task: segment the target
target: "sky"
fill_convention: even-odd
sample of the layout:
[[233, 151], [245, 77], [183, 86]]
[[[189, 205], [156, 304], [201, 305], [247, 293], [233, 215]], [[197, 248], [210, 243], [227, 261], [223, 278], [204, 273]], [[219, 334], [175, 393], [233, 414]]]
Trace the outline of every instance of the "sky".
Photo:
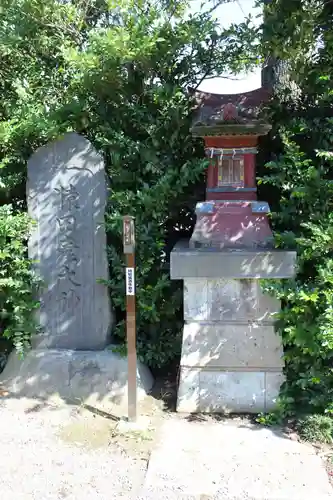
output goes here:
[[[258, 67], [255, 72], [248, 74], [243, 74], [237, 75], [238, 81], [218, 78], [211, 80], [204, 81], [199, 88], [200, 90], [215, 93], [225, 93], [230, 94], [250, 91], [261, 86], [261, 71]], [[222, 5], [216, 10], [216, 14], [222, 26], [226, 27], [232, 23], [241, 23], [248, 15], [250, 13], [254, 16], [261, 12], [259, 10], [254, 8], [255, 0], [235, 0], [235, 1]], [[202, 0], [193, 0], [190, 7], [194, 10], [199, 10]]]

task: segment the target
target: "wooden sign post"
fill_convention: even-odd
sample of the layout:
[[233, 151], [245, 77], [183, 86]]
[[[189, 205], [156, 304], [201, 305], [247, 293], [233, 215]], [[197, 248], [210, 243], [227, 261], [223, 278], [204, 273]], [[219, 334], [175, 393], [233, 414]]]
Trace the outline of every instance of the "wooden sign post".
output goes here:
[[124, 253], [126, 256], [126, 320], [127, 342], [128, 368], [128, 420], [135, 423], [137, 416], [137, 380], [136, 376], [137, 368], [136, 337], [136, 310], [135, 287], [135, 230], [134, 217], [128, 216], [123, 216], [123, 241]]

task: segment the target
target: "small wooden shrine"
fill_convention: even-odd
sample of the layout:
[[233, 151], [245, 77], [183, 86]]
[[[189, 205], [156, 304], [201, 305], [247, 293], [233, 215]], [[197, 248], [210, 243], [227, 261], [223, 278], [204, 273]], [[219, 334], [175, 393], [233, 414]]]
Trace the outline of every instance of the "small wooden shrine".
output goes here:
[[191, 241], [191, 247], [205, 246], [230, 247], [268, 247], [271, 243], [272, 235], [267, 218], [269, 208], [267, 202], [257, 202], [256, 173], [256, 156], [259, 137], [268, 133], [272, 127], [259, 117], [260, 106], [269, 98], [269, 91], [263, 87], [250, 92], [231, 95], [221, 95], [195, 92], [197, 106], [192, 131], [194, 136], [203, 138], [205, 143], [205, 152], [210, 161], [207, 173], [206, 201], [197, 205], [196, 209], [197, 221]]

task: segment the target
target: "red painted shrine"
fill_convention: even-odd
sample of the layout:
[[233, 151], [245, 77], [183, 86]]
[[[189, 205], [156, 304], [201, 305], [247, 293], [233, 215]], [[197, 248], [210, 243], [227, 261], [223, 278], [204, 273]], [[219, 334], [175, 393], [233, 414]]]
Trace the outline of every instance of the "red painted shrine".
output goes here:
[[269, 210], [267, 202], [257, 202], [256, 173], [256, 156], [259, 137], [268, 133], [271, 126], [259, 118], [260, 107], [269, 97], [269, 91], [263, 87], [250, 92], [231, 95], [221, 95], [196, 92], [197, 109], [192, 129], [193, 136], [204, 138], [206, 154], [210, 161], [207, 173], [206, 201], [196, 205], [197, 222], [190, 243], [190, 247], [245, 248], [269, 247], [272, 243], [272, 236], [267, 217]]
[[296, 256], [295, 252], [275, 249], [268, 219], [269, 206], [267, 202], [257, 200], [256, 176], [256, 156], [259, 138], [269, 132], [271, 126], [260, 117], [260, 108], [269, 97], [269, 90], [264, 86], [250, 92], [232, 95], [217, 95], [199, 92], [194, 93], [197, 105], [191, 134], [204, 139], [205, 153], [209, 159], [205, 200], [196, 204], [196, 224], [190, 240], [179, 241], [171, 252], [170, 261], [170, 274], [172, 279], [182, 279], [184, 284], [184, 322], [177, 405], [177, 411], [194, 412], [246, 412], [271, 411], [275, 406], [280, 386], [283, 381], [283, 352], [281, 340], [274, 331], [275, 313], [281, 309], [279, 301], [263, 294], [258, 279], [283, 279], [293, 276]]

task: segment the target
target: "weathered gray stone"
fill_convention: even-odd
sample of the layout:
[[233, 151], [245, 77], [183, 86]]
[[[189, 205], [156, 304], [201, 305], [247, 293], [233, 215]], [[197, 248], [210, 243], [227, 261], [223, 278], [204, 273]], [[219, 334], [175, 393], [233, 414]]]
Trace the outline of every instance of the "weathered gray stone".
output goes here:
[[276, 334], [273, 326], [254, 323], [243, 324], [207, 323], [192, 322], [184, 325], [181, 362], [182, 366], [191, 367], [231, 369], [235, 368], [240, 369], [255, 368], [259, 369], [268, 368], [283, 368], [283, 351], [280, 337]]
[[180, 371], [178, 392], [177, 397], [177, 411], [182, 412], [187, 412], [191, 413], [198, 412], [200, 407], [200, 369], [195, 368], [181, 367]]
[[226, 278], [230, 279], [257, 278], [289, 278], [294, 275], [296, 256], [296, 252], [292, 251], [272, 250], [220, 250], [212, 248], [190, 249], [188, 241], [184, 241], [177, 244], [170, 254], [170, 269], [171, 279], [200, 278]]
[[263, 292], [263, 291], [258, 280], [256, 280], [257, 288], [257, 301], [256, 320], [262, 322], [274, 324], [277, 318], [276, 316], [281, 310], [281, 302], [275, 298]]
[[[127, 404], [127, 381], [128, 371], [127, 358], [122, 357], [108, 349], [101, 351], [78, 351], [62, 349], [38, 349], [29, 351], [24, 359], [20, 360], [15, 351], [11, 354], [4, 371], [0, 377], [0, 384], [13, 395], [20, 397], [34, 398], [42, 400], [46, 400], [56, 397], [70, 403], [79, 402], [93, 406], [105, 411], [112, 411], [116, 407], [126, 410]], [[138, 399], [142, 399], [153, 386], [153, 378], [148, 368], [138, 362], [137, 377]]]
[[276, 313], [281, 309], [279, 301], [262, 292], [258, 279], [185, 278], [184, 283], [184, 315], [186, 323], [184, 325], [177, 410], [188, 412], [222, 412], [226, 411], [247, 412], [256, 412], [274, 408], [282, 381], [283, 353], [281, 338], [275, 333], [274, 325]]
[[194, 279], [189, 278], [184, 281], [184, 321], [204, 321], [208, 320], [209, 314], [208, 291], [208, 279]]
[[258, 321], [272, 324], [275, 320], [274, 316], [280, 309], [280, 305], [279, 301], [263, 293], [258, 280], [251, 279], [233, 280], [222, 279], [186, 278], [184, 281], [184, 318], [188, 321], [225, 321], [229, 322], [239, 321], [243, 322], [254, 321]]
[[266, 374], [265, 387], [266, 391], [265, 410], [267, 412], [274, 410], [276, 406], [276, 402], [279, 395], [280, 390], [281, 386], [285, 379], [283, 372], [277, 372], [273, 371], [271, 372], [267, 372]]
[[29, 241], [29, 255], [37, 264], [37, 269], [45, 285], [41, 292], [41, 305], [39, 316], [42, 332], [34, 341], [34, 345], [44, 348], [85, 349], [102, 349], [108, 344], [112, 318], [107, 287], [96, 280], [108, 280], [108, 267], [106, 253], [106, 239], [104, 227], [104, 213], [107, 193], [103, 160], [96, 152], [89, 141], [75, 133], [67, 133], [62, 139], [42, 147], [34, 153], [28, 162], [28, 171], [27, 194], [29, 215], [36, 221], [36, 228]]
[[239, 412], [254, 413], [270, 411], [274, 409], [281, 384], [283, 380], [282, 370], [268, 371], [262, 370], [238, 371], [215, 369], [208, 369], [181, 367], [177, 405], [177, 411], [189, 413], [204, 412], [213, 412], [222, 413]]
[[200, 411], [209, 412], [261, 412], [265, 407], [265, 372], [230, 372], [226, 371], [222, 372], [201, 370], [199, 375], [200, 393]]
[[281, 310], [279, 301], [262, 292], [258, 278], [288, 278], [293, 276], [295, 271], [296, 251], [262, 250], [202, 248], [190, 249], [188, 241], [184, 241], [177, 244], [171, 253], [170, 263], [171, 279], [184, 279], [184, 329], [177, 406], [177, 411], [188, 412], [249, 412], [268, 411], [274, 408], [282, 381], [283, 353], [281, 340], [274, 332], [275, 315]]
[[254, 320], [256, 317], [258, 302], [256, 281], [252, 280], [228, 280], [220, 279], [218, 280], [208, 280], [207, 286], [208, 290], [208, 319], [213, 321], [248, 320]]

